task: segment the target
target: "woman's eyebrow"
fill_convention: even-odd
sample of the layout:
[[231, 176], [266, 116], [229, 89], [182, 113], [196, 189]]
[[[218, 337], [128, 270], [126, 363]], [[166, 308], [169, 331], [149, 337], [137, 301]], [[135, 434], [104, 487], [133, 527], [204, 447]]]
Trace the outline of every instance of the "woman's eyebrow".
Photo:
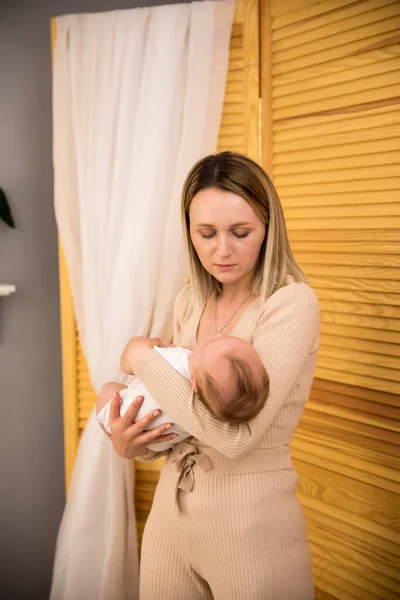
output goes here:
[[[228, 226], [231, 228], [243, 226], [247, 226], [252, 224], [249, 222], [237, 222], [239, 223], [235, 223]], [[199, 227], [207, 227], [212, 228], [216, 225], [204, 223], [200, 223], [196, 226]]]

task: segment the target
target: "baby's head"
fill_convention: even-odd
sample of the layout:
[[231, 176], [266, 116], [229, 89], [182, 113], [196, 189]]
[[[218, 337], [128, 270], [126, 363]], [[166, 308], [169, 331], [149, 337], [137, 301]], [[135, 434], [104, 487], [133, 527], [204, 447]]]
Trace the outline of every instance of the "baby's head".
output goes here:
[[199, 398], [208, 408], [213, 415], [221, 421], [238, 424], [248, 421], [256, 416], [264, 405], [268, 396], [269, 386], [269, 380], [264, 366], [257, 352], [249, 342], [237, 337], [217, 335], [208, 342], [196, 346], [190, 356], [189, 363], [193, 388]]

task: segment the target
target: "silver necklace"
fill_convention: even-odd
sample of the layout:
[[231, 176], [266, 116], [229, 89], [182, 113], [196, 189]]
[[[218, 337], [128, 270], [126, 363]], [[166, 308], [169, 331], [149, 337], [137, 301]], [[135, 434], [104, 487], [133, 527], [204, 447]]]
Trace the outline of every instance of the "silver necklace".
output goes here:
[[225, 322], [222, 327], [218, 330], [217, 321], [217, 296], [215, 296], [215, 316], [214, 314], [215, 330], [216, 334], [222, 333], [222, 332], [229, 324], [235, 316], [239, 311], [242, 306], [246, 303], [253, 294], [251, 293], [250, 295], [243, 300], [228, 321]]

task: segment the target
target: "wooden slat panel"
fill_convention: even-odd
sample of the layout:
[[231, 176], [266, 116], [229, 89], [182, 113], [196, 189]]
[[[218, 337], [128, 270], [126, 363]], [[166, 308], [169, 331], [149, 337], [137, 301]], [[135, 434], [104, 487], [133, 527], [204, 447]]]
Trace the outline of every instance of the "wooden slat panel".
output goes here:
[[[335, 533], [338, 540], [349, 548], [359, 550], [367, 556], [374, 557], [376, 562], [376, 567], [380, 570], [382, 564], [384, 570], [391, 572], [395, 571], [398, 564], [398, 557], [392, 552], [393, 548], [390, 543], [386, 544], [384, 540], [372, 533], [359, 528], [354, 524], [341, 523], [341, 528], [339, 529], [335, 520], [328, 514], [316, 513], [312, 514], [307, 508], [304, 508], [307, 519], [307, 527], [322, 537], [325, 530], [327, 534], [327, 537]], [[356, 482], [345, 475], [342, 481], [347, 481], [346, 488], [353, 485], [358, 486], [362, 482]], [[303, 469], [307, 470], [309, 465], [300, 461], [295, 460], [296, 465], [301, 470], [303, 464]], [[371, 488], [371, 486], [364, 484]]]
[[[324, 182], [323, 188], [319, 183], [316, 184], [312, 183], [300, 185], [301, 184], [293, 185], [292, 181], [290, 186], [285, 183], [281, 183], [278, 190], [280, 195], [286, 198], [297, 196], [301, 197], [309, 195], [319, 195], [317, 196], [336, 194], [358, 192], [367, 192], [383, 190], [398, 191], [400, 187], [400, 176], [372, 179], [364, 174], [364, 178], [356, 180], [351, 180], [341, 181], [338, 176], [339, 181]], [[320, 229], [324, 229], [323, 225]], [[374, 230], [374, 227], [369, 228]], [[392, 229], [397, 227], [393, 226]]]
[[[315, 261], [315, 255], [319, 253], [331, 254], [347, 252], [351, 255], [359, 253], [365, 256], [372, 255], [377, 255], [377, 263], [380, 264], [380, 255], [383, 255], [383, 262], [390, 260], [390, 256], [398, 257], [396, 243], [392, 242], [378, 242], [370, 238], [366, 235], [363, 240], [356, 242], [349, 242], [345, 245], [341, 242], [332, 242], [324, 243], [320, 241], [313, 241], [308, 244], [304, 242], [291, 241], [291, 247], [299, 261], [303, 259], [301, 258], [310, 252]], [[398, 296], [392, 296], [393, 304], [397, 305], [399, 301]], [[385, 302], [386, 298], [382, 296], [382, 301], [389, 305], [389, 302]], [[371, 292], [372, 298], [374, 298], [373, 292]], [[297, 232], [290, 232], [292, 234]]]
[[[353, 380], [360, 377], [365, 377], [377, 379], [381, 379], [383, 388], [388, 391], [394, 392], [399, 389], [400, 379], [400, 373], [398, 369], [394, 368], [390, 368], [372, 363], [359, 362], [351, 361], [352, 352], [347, 352], [347, 359], [344, 354], [329, 352], [321, 352], [319, 356], [318, 365], [318, 369], [333, 369], [355, 376]], [[372, 360], [373, 356], [368, 358], [368, 361]], [[361, 358], [362, 354], [358, 354], [358, 358]]]
[[325, 15], [343, 8], [349, 4], [349, 0], [326, 0], [321, 4], [320, 0], [279, 0], [271, 2], [272, 30], [290, 25], [294, 23], [300, 23], [307, 20], [312, 20], [316, 18], [320, 15]]
[[391, 217], [390, 216], [377, 218], [371, 217], [356, 217], [352, 218], [348, 217], [325, 219], [299, 220], [293, 219], [287, 220], [287, 228], [291, 235], [294, 230], [303, 229], [305, 224], [307, 224], [309, 230], [320, 230], [325, 226], [327, 231], [334, 229], [344, 230], [360, 229], [371, 229], [374, 227], [378, 227], [382, 229], [391, 229], [394, 227], [400, 227], [400, 221], [399, 217]]
[[[318, 265], [335, 265], [358, 266], [391, 267], [400, 267], [400, 256], [396, 253], [384, 255], [380, 254], [377, 258], [372, 254], [350, 253], [343, 247], [341, 253], [325, 252], [319, 254], [312, 252], [299, 252], [295, 255], [301, 264]], [[327, 210], [325, 218], [329, 218], [336, 215]], [[395, 252], [396, 248], [391, 249]]]
[[91, 384], [87, 363], [81, 346], [78, 333], [75, 325], [76, 355], [77, 393], [78, 427], [78, 432], [80, 438], [95, 404], [97, 396]]
[[[371, 552], [370, 547], [359, 543], [356, 529], [353, 530], [351, 537], [340, 535], [340, 531], [334, 531], [324, 525], [323, 529], [316, 520], [309, 518], [307, 521], [307, 530], [310, 541], [317, 543], [318, 541], [324, 540], [327, 546], [336, 550], [341, 549], [343, 555], [347, 560], [369, 567], [373, 576], [379, 579], [380, 573], [392, 579], [391, 586], [393, 587], [398, 583], [399, 571], [392, 564], [394, 556], [387, 558], [387, 553], [381, 552], [382, 561], [376, 562], [376, 550]], [[296, 461], [296, 468], [301, 472], [302, 463]], [[347, 486], [352, 482], [347, 478]]]
[[[360, 141], [361, 132], [356, 132], [352, 134], [331, 136], [327, 136], [313, 141], [313, 146], [308, 149], [304, 147], [296, 151], [294, 143], [291, 144], [293, 151], [288, 150], [290, 146], [286, 142], [286, 150], [276, 147], [277, 154], [274, 158], [274, 164], [275, 170], [278, 165], [289, 163], [297, 163], [357, 155], [358, 156], [366, 154], [372, 155], [376, 155], [379, 149], [379, 154], [394, 151], [399, 149], [400, 145], [399, 139], [400, 135], [400, 127], [395, 127], [391, 126], [386, 128], [378, 128], [366, 130], [367, 135], [364, 136], [368, 141]], [[300, 145], [305, 142], [301, 140]], [[338, 142], [335, 146], [334, 142]]]
[[396, 292], [400, 292], [400, 272], [398, 268], [388, 268], [376, 266], [361, 267], [349, 266], [342, 266], [327, 264], [322, 266], [314, 264], [303, 263], [302, 266], [306, 273], [311, 273], [315, 276], [324, 276], [328, 275], [331, 277], [350, 277], [392, 281], [395, 286]]
[[398, 18], [394, 19], [388, 19], [379, 23], [345, 33], [342, 37], [341, 35], [332, 36], [325, 40], [314, 42], [300, 46], [300, 52], [296, 53], [296, 49], [273, 53], [273, 58], [272, 75], [276, 76], [313, 65], [340, 59], [356, 53], [365, 52], [384, 46], [388, 46], [398, 43], [398, 35], [399, 25]]
[[[370, 329], [365, 327], [360, 327], [344, 324], [339, 324], [330, 322], [329, 318], [322, 318], [321, 328], [322, 334], [331, 335], [335, 335], [347, 338], [356, 339], [367, 341], [368, 340], [374, 343], [378, 353], [381, 348], [384, 348], [388, 355], [393, 356], [400, 356], [400, 347], [398, 343], [393, 343], [392, 336], [387, 332], [374, 329]], [[354, 385], [360, 385], [355, 383], [354, 383]]]
[[224, 112], [221, 117], [221, 126], [224, 127], [228, 127], [231, 125], [238, 125], [243, 126], [243, 116], [240, 112], [236, 113], [229, 113]]
[[[392, 51], [395, 56], [388, 56], [386, 60], [375, 61], [366, 65], [364, 64], [354, 69], [337, 70], [335, 73], [330, 72], [325, 75], [317, 74], [315, 77], [308, 79], [293, 80], [284, 85], [274, 86], [274, 98], [289, 97], [294, 94], [298, 94], [305, 93], [310, 94], [310, 99], [315, 99], [315, 95], [311, 94], [311, 90], [315, 90], [323, 88], [327, 91], [327, 96], [337, 95], [332, 87], [343, 84], [347, 82], [366, 79], [371, 81], [364, 82], [366, 89], [371, 89], [366, 87], [373, 82], [372, 78], [393, 72], [399, 71], [400, 50], [400, 46], [394, 45]], [[387, 85], [386, 80], [384, 80], [384, 85]], [[356, 89], [351, 88], [351, 91], [356, 91]], [[294, 103], [288, 101], [287, 104]]]
[[[287, 209], [299, 207], [341, 206], [344, 207], [348, 205], [364, 205], [363, 210], [368, 210], [367, 205], [372, 204], [372, 205], [400, 203], [400, 191], [396, 190], [381, 190], [380, 192], [376, 191], [357, 192], [338, 194], [328, 194], [300, 196], [290, 196], [280, 195], [283, 206], [287, 215]], [[379, 252], [378, 246], [376, 246], [376, 251]], [[382, 252], [388, 252], [383, 249]]]
[[[279, 40], [296, 36], [312, 30], [319, 30], [328, 24], [341, 22], [341, 26], [346, 25], [354, 17], [375, 9], [386, 7], [398, 1], [396, 0], [365, 0], [362, 2], [345, 2], [341, 3], [341, 10], [337, 10], [339, 6], [330, 7], [331, 2], [325, 2], [324, 12], [318, 16], [313, 15], [312, 19], [308, 17], [302, 18], [300, 11], [296, 11], [295, 15], [296, 21], [292, 25], [287, 23], [286, 19], [283, 20], [278, 18], [274, 20], [273, 33], [271, 38], [273, 42]], [[356, 19], [355, 26], [359, 23]], [[353, 20], [351, 23], [354, 26]]]
[[[311, 30], [308, 34], [309, 41], [301, 41], [307, 36], [294, 36], [294, 38], [290, 38], [291, 47], [283, 47], [288, 45], [288, 39], [277, 41], [272, 43], [273, 55], [272, 59], [274, 64], [278, 64], [284, 62], [290, 62], [291, 59], [301, 57], [311, 60], [309, 54], [318, 52], [319, 58], [325, 55], [326, 51], [342, 46], [341, 52], [345, 51], [346, 55], [352, 53], [355, 49], [353, 45], [361, 42], [371, 45], [371, 39], [375, 43], [377, 37], [383, 34], [388, 34], [392, 32], [398, 32], [400, 20], [398, 3], [395, 3], [382, 10], [391, 11], [393, 15], [381, 18], [377, 15], [382, 15], [382, 11], [372, 11], [356, 18], [356, 27], [353, 27], [347, 31], [340, 31], [336, 24], [327, 26], [326, 30], [334, 30], [333, 33], [326, 35], [320, 39], [318, 36], [323, 28]], [[368, 23], [368, 17], [373, 19], [378, 18], [377, 22]], [[318, 57], [316, 57], [314, 62], [318, 62]], [[299, 45], [295, 44], [299, 38]], [[345, 26], [342, 22], [341, 27]]]
[[[329, 393], [324, 396], [320, 393], [317, 400], [310, 399], [307, 406], [307, 412], [312, 411], [316, 413], [328, 414], [359, 423], [399, 433], [400, 431], [400, 409], [397, 407], [382, 405], [357, 398], [345, 397], [343, 403], [334, 404], [329, 401], [331, 400]], [[321, 399], [326, 397], [326, 401]]]
[[[358, 387], [343, 385], [340, 383], [327, 382], [317, 378], [314, 379], [313, 388], [310, 396], [311, 400], [318, 400], [321, 398], [326, 398], [329, 394], [331, 402], [346, 405], [346, 402], [351, 403], [355, 400], [371, 400], [374, 404], [374, 409], [376, 408], [380, 414], [380, 403], [389, 406], [397, 406], [400, 408], [397, 395], [391, 395], [373, 390]], [[399, 417], [398, 411], [394, 419]]]
[[317, 277], [310, 273], [308, 273], [308, 279], [311, 286], [316, 288], [321, 287], [325, 288], [327, 290], [333, 289], [340, 290], [344, 289], [353, 290], [368, 291], [372, 289], [380, 293], [397, 294], [399, 293], [399, 286], [397, 281], [387, 281], [376, 279], [369, 280], [340, 277], [331, 278], [322, 276]]
[[[330, 434], [326, 427], [323, 435], [311, 435], [307, 430], [305, 435], [300, 427], [292, 446], [293, 457], [348, 476], [356, 480], [366, 483], [371, 483], [375, 486], [398, 494], [400, 490], [400, 484], [394, 468], [381, 464], [378, 452], [369, 452], [361, 459], [358, 454], [358, 449], [354, 448], [350, 442], [342, 443], [339, 436], [331, 437], [326, 441], [326, 436]], [[363, 523], [364, 527], [368, 531], [389, 540], [389, 534], [393, 539], [391, 544], [394, 550], [398, 541], [398, 536], [391, 533], [385, 528], [375, 526], [371, 523]], [[327, 507], [322, 508], [326, 514], [334, 514]], [[331, 463], [331, 468], [327, 467], [327, 462]]]
[[334, 596], [331, 595], [323, 590], [316, 587], [315, 590], [315, 600], [335, 600]]
[[316, 376], [332, 381], [344, 383], [350, 385], [364, 386], [364, 387], [382, 391], [394, 394], [398, 393], [399, 386], [398, 383], [394, 383], [384, 379], [354, 374], [347, 371], [338, 370], [317, 366], [316, 372]]
[[[400, 483], [400, 456], [398, 451], [400, 444], [398, 432], [398, 426], [391, 428], [385, 427], [384, 433], [380, 424], [373, 426], [355, 420], [350, 420], [345, 416], [339, 417], [331, 411], [326, 412], [313, 410], [314, 403], [310, 408], [305, 409], [296, 437], [297, 448], [302, 446], [307, 451], [307, 444], [314, 444], [324, 450], [330, 450], [332, 459], [338, 462], [345, 462], [341, 454], [345, 454], [353, 457], [355, 461], [351, 464], [369, 473], [373, 473], [394, 482]], [[394, 394], [388, 394], [388, 398]]]
[[[323, 346], [319, 353], [319, 366], [328, 368], [333, 364], [337, 367], [342, 366], [348, 373], [364, 374], [374, 376], [396, 382], [400, 382], [400, 373], [398, 368], [399, 360], [397, 357], [393, 357], [367, 352], [363, 352], [353, 349]], [[371, 361], [373, 366], [368, 366]]]
[[[374, 304], [376, 303], [347, 302], [330, 298], [326, 300], [320, 298], [320, 307], [323, 312], [332, 312], [355, 313], [359, 315], [368, 315], [380, 318], [391, 318], [393, 322], [398, 320], [400, 315], [400, 308], [397, 306]], [[398, 331], [398, 325], [395, 325], [394, 329]]]
[[[299, 490], [303, 493], [321, 499], [325, 504], [333, 506], [339, 510], [343, 510], [354, 515], [381, 525], [388, 529], [394, 529], [398, 532], [400, 528], [400, 521], [398, 507], [398, 496], [390, 491], [374, 488], [364, 483], [351, 481], [348, 477], [311, 465], [307, 465], [296, 461], [296, 469], [300, 476]], [[395, 580], [400, 581], [400, 574], [391, 569], [391, 574], [395, 575]]]
[[[276, 120], [272, 122], [272, 127], [274, 135], [274, 143], [284, 140], [303, 138], [308, 138], [313, 135], [320, 136], [346, 132], [366, 130], [383, 126], [399, 124], [400, 120], [399, 110], [400, 108], [400, 98], [395, 101], [373, 106], [368, 105], [354, 105], [336, 112], [334, 111], [318, 114], [303, 115], [299, 118], [284, 120]], [[304, 144], [308, 143], [304, 140]]]
[[357, 303], [351, 305], [352, 309], [359, 310], [359, 303], [363, 304], [362, 308], [365, 312], [371, 310], [377, 315], [397, 317], [399, 313], [400, 299], [398, 294], [381, 294], [375, 291], [356, 291], [345, 289], [334, 289], [314, 288], [320, 301], [320, 306], [325, 307], [330, 305], [325, 303], [335, 301]]
[[[398, 596], [396, 592], [389, 588], [390, 580], [381, 574], [379, 582], [375, 580], [371, 579], [371, 571], [356, 563], [349, 564], [341, 555], [323, 547], [323, 546], [310, 541], [310, 547], [314, 562], [321, 564], [334, 576], [341, 576], [346, 583], [346, 588], [350, 584], [353, 588], [354, 592], [359, 594], [358, 598], [378, 598], [388, 600], [397, 600]], [[398, 586], [392, 583], [392, 589], [395, 585], [398, 591]]]
[[[359, 463], [353, 464], [352, 457], [343, 455], [341, 461], [336, 461], [322, 449], [318, 447], [314, 449], [312, 445], [308, 445], [306, 449], [299, 444], [296, 439], [291, 446], [291, 450], [292, 458], [296, 461], [300, 461], [323, 468], [345, 475], [354, 480], [364, 482], [370, 485], [391, 491], [396, 494], [400, 494], [400, 487], [397, 483], [393, 482], [370, 471], [365, 470], [366, 463], [361, 463], [363, 468], [359, 468]], [[336, 528], [338, 528], [338, 524], [333, 517]], [[379, 544], [375, 544], [379, 548]], [[342, 527], [342, 522], [339, 527]]]
[[[398, 140], [393, 140], [394, 144], [386, 143], [384, 141], [376, 141], [374, 148], [374, 152], [357, 154], [357, 148], [354, 148], [354, 154], [350, 155], [324, 157], [320, 159], [310, 159], [307, 154], [300, 160], [296, 162], [274, 164], [273, 171], [274, 175], [277, 179], [284, 175], [290, 175], [310, 173], [326, 172], [330, 170], [339, 170], [343, 169], [350, 170], [360, 169], [368, 167], [368, 169], [388, 165], [400, 166], [400, 151], [396, 147]], [[390, 152], [390, 144], [394, 147]], [[385, 172], [382, 176], [386, 176]]]
[[[320, 351], [322, 355], [325, 348], [346, 348], [347, 351], [354, 350], [369, 355], [371, 360], [376, 360], [377, 364], [381, 364], [390, 368], [397, 368], [392, 366], [396, 364], [398, 369], [400, 353], [399, 344], [387, 342], [380, 342], [374, 339], [362, 339], [354, 335], [360, 334], [356, 328], [343, 326], [339, 329], [332, 327], [330, 323], [322, 323], [321, 344], [325, 345]], [[366, 336], [372, 336], [367, 329]], [[325, 350], [328, 352], [332, 350]]]
[[293, 252], [319, 298], [321, 311], [321, 336], [315, 383], [292, 444], [292, 456], [300, 477], [298, 494], [306, 516], [317, 596], [343, 600], [397, 598], [400, 593], [399, 559], [400, 541], [399, 499], [400, 392], [400, 144], [400, 3], [390, 0], [308, 2], [304, 0], [270, 0], [272, 19], [269, 36], [270, 72], [272, 102], [266, 105], [265, 129], [271, 132], [268, 167], [282, 202]]
[[279, 120], [298, 117], [312, 113], [335, 111], [355, 105], [371, 104], [379, 102], [383, 104], [385, 100], [392, 99], [397, 102], [400, 95], [400, 85], [397, 81], [395, 84], [389, 84], [383, 88], [375, 89], [370, 89], [363, 91], [358, 91], [341, 96], [325, 97], [321, 99], [309, 102], [305, 101], [304, 104], [295, 104], [284, 107], [280, 107], [278, 101], [273, 102], [273, 116], [274, 120]]
[[[367, 230], [360, 229], [355, 231], [343, 232], [338, 230], [328, 231], [324, 229], [313, 231], [313, 240], [321, 242], [325, 240], [328, 242], [338, 242], [347, 244], [349, 242], [362, 242], [366, 240], [377, 241], [384, 243], [395, 242], [395, 243], [400, 242], [400, 229], [381, 230], [374, 228]], [[291, 232], [290, 237], [291, 241], [307, 241], [310, 236], [306, 229]]]
[[373, 71], [380, 71], [382, 61], [386, 61], [399, 56], [400, 52], [400, 36], [394, 35], [389, 39], [383, 47], [379, 44], [377, 48], [373, 48], [364, 52], [351, 54], [317, 64], [312, 64], [303, 68], [298, 68], [293, 71], [289, 71], [275, 76], [274, 81], [275, 94], [279, 95], [279, 88], [295, 82], [299, 83], [302, 81], [306, 82], [321, 77], [321, 79], [337, 74], [345, 80], [348, 76], [348, 72], [367, 67]]
[[[292, 35], [281, 36], [277, 35], [280, 30], [275, 30], [272, 40], [273, 44], [273, 48], [275, 52], [281, 52], [286, 51], [287, 57], [293, 57], [288, 51], [303, 45], [307, 47], [313, 42], [325, 40], [330, 37], [340, 35], [343, 41], [347, 39], [344, 33], [356, 30], [354, 33], [356, 38], [364, 37], [368, 37], [370, 30], [373, 34], [379, 31], [379, 26], [373, 27], [369, 26], [376, 25], [383, 21], [391, 23], [392, 19], [400, 15], [399, 3], [394, 0], [387, 2], [374, 0], [369, 2], [367, 1], [358, 7], [356, 14], [351, 16], [344, 11], [336, 11], [336, 17], [341, 16], [340, 20], [333, 19], [331, 15], [325, 15], [320, 21], [320, 25], [314, 21], [308, 21], [308, 28], [303, 32], [301, 27], [296, 29], [292, 28]], [[362, 27], [366, 29], [361, 34], [357, 30]], [[321, 44], [321, 49], [332, 46]], [[388, 30], [386, 25], [384, 31]]]
[[[295, 219], [319, 219], [323, 218], [328, 219], [334, 218], [357, 217], [361, 215], [365, 217], [397, 216], [400, 215], [400, 202], [395, 202], [389, 204], [369, 203], [364, 206], [348, 204], [333, 206], [326, 205], [321, 201], [320, 205], [312, 206], [302, 206], [300, 201], [296, 207], [286, 207], [285, 201], [281, 201], [284, 207], [285, 217], [288, 221]], [[378, 260], [378, 264], [383, 264], [384, 258], [382, 257]], [[393, 257], [389, 259], [392, 265], [397, 258]], [[393, 246], [392, 250], [396, 250]]]
[[395, 343], [400, 339], [397, 333], [399, 330], [398, 319], [394, 318], [394, 319], [389, 318], [358, 314], [353, 311], [349, 313], [338, 311], [326, 311], [322, 309], [321, 312], [321, 320], [324, 324], [326, 322], [332, 323], [343, 324], [358, 327], [365, 329], [370, 328], [380, 330], [375, 335], [381, 335], [386, 341]]
[[320, 183], [333, 183], [340, 182], [341, 184], [358, 180], [369, 179], [373, 179], [377, 180], [398, 177], [399, 165], [396, 159], [392, 164], [375, 166], [362, 167], [346, 168], [345, 163], [339, 168], [330, 170], [316, 171], [315, 173], [309, 172], [304, 172], [296, 174], [291, 174], [277, 175], [274, 179], [278, 188], [281, 186], [304, 186], [308, 184], [314, 185]]

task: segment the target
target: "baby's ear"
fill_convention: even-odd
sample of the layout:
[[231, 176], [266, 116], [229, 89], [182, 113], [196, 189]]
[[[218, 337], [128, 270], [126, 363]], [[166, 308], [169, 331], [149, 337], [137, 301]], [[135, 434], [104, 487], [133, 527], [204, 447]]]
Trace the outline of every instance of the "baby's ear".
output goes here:
[[192, 375], [191, 378], [191, 382], [192, 388], [195, 393], [198, 393], [198, 386], [196, 381], [194, 377]]

